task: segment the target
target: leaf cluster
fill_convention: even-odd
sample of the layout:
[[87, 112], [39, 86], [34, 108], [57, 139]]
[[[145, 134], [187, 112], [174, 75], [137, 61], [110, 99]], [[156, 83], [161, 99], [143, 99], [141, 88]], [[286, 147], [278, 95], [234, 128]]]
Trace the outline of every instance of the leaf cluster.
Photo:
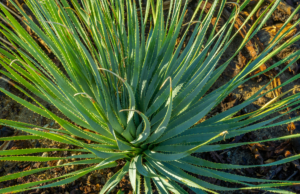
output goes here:
[[[69, 165], [94, 165], [54, 178], [27, 183], [0, 189], [0, 193], [19, 192], [32, 189], [53, 187], [70, 183], [93, 171], [117, 166], [116, 160], [123, 159], [126, 163], [103, 187], [100, 193], [108, 193], [117, 185], [125, 174], [129, 173], [130, 182], [135, 193], [140, 193], [142, 187], [145, 193], [152, 193], [154, 184], [159, 193], [187, 193], [178, 183], [186, 185], [196, 193], [216, 193], [223, 191], [258, 189], [280, 193], [291, 193], [277, 188], [278, 187], [299, 184], [299, 182], [253, 178], [237, 175], [222, 171], [224, 169], [238, 169], [276, 165], [299, 159], [300, 154], [270, 164], [246, 166], [242, 165], [220, 164], [193, 157], [191, 154], [221, 150], [248, 144], [253, 142], [229, 144], [219, 144], [220, 141], [260, 129], [286, 124], [300, 119], [298, 118], [275, 122], [284, 115], [276, 115], [270, 119], [261, 119], [292, 106], [288, 113], [298, 108], [299, 93], [278, 100], [250, 113], [240, 116], [233, 116], [240, 110], [260, 98], [267, 85], [263, 87], [249, 99], [241, 104], [195, 125], [237, 87], [252, 78], [248, 75], [283, 49], [300, 39], [297, 34], [278, 48], [274, 48], [300, 21], [295, 22], [291, 28], [281, 34], [282, 30], [291, 20], [300, 7], [290, 17], [276, 35], [273, 42], [255, 59], [249, 63], [239, 74], [227, 83], [212, 92], [208, 92], [234, 57], [257, 32], [267, 20], [280, 2], [276, 0], [254, 24], [233, 56], [224, 63], [219, 65], [220, 58], [238, 33], [233, 30], [236, 16], [250, 2], [248, 0], [232, 11], [229, 19], [219, 31], [209, 30], [210, 22], [216, 14], [218, 20], [227, 2], [223, 0], [215, 0], [207, 14], [200, 8], [208, 2], [200, 0], [190, 22], [186, 24], [183, 23], [188, 1], [170, 0], [170, 7], [167, 12], [163, 10], [162, 0], [158, 0], [155, 5], [153, 0], [147, 1], [146, 7], [142, 7], [141, 1], [121, 0], [85, 0], [80, 3], [76, 0], [31, 0], [26, 2], [34, 16], [34, 20], [11, 0], [16, 9], [23, 16], [22, 20], [16, 17], [9, 8], [0, 3], [2, 24], [0, 31], [7, 41], [2, 41], [0, 49], [1, 57], [0, 63], [7, 71], [0, 71], [16, 83], [14, 87], [33, 100], [33, 104], [1, 88], [2, 92], [34, 112], [53, 120], [61, 126], [64, 130], [40, 127], [30, 124], [0, 119], [0, 124], [21, 130], [32, 135], [0, 138], [0, 141], [40, 139], [47, 139], [75, 146], [79, 149], [61, 149], [47, 148], [0, 151], [1, 161], [46, 161], [78, 158], [82, 160], [69, 162], [58, 166], [40, 168], [1, 177], [0, 181], [6, 181], [52, 169]], [[86, 153], [68, 157], [45, 157], [21, 155], [64, 150]], [[239, 185], [238, 189], [211, 184], [195, 177], [190, 174], [195, 174], [225, 181]], [[63, 68], [64, 72], [57, 66], [33, 37], [24, 28], [25, 24], [59, 61]], [[64, 120], [47, 109], [36, 97], [52, 104], [72, 122]], [[274, 79], [300, 57], [298, 51], [285, 59], [274, 64], [261, 74], [289, 60], [294, 59]], [[247, 22], [264, 1], [260, 0], [244, 22]], [[299, 135], [291, 135], [258, 142], [272, 141], [298, 137]], [[296, 75], [281, 85], [281, 87], [297, 79], [300, 75]], [[193, 27], [192, 35], [187, 39], [188, 32]], [[91, 143], [87, 143], [78, 138], [88, 139]], [[185, 29], [183, 35], [179, 36], [184, 25]], [[267, 92], [275, 91], [277, 87]]]

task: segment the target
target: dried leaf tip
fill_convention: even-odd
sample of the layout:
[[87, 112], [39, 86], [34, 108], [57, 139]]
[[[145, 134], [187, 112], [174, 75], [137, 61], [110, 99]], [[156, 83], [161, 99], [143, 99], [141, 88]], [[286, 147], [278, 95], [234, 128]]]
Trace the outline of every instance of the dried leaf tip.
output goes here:
[[19, 59], [15, 59], [11, 61], [9, 65], [10, 66], [12, 66], [13, 63], [17, 61], [21, 61]]
[[67, 29], [67, 31], [73, 35], [74, 34], [67, 26], [60, 23], [49, 21], [43, 21], [50, 24], [56, 24], [61, 26]]
[[91, 103], [95, 103], [95, 100], [90, 96], [86, 93], [82, 92], [84, 93], [78, 93], [74, 94], [74, 97], [78, 95], [86, 95], [84, 97], [90, 98], [89, 99], [93, 102]]
[[223, 132], [218, 135], [220, 136], [224, 136], [224, 140], [225, 142], [225, 137], [228, 133], [228, 131], [223, 131]]
[[239, 14], [240, 12], [240, 5], [238, 3], [234, 2], [227, 2], [224, 4], [232, 4], [236, 6], [237, 8], [235, 15], [235, 19]]
[[18, 61], [29, 68], [40, 76], [41, 76], [41, 73], [40, 73], [34, 69], [29, 65], [22, 61], [18, 59], [15, 59], [11, 61], [9, 65], [9, 66], [13, 66], [11, 65], [16, 62], [17, 61]]
[[130, 111], [133, 111], [139, 114], [142, 114], [140, 111], [131, 109], [123, 109], [118, 112]]
[[13, 86], [15, 86], [15, 84], [9, 80], [3, 77], [0, 77], [0, 80], [2, 80]]
[[114, 75], [124, 82], [125, 82], [125, 79], [124, 79], [115, 73], [111, 71], [104, 68], [98, 68], [98, 70], [106, 71]]
[[172, 92], [172, 78], [170, 77], [168, 77], [163, 83], [160, 88], [161, 89], [165, 84], [169, 79], [170, 81], [170, 92]]
[[219, 136], [223, 136], [229, 133], [227, 132], [229, 131], [224, 131], [220, 133]]

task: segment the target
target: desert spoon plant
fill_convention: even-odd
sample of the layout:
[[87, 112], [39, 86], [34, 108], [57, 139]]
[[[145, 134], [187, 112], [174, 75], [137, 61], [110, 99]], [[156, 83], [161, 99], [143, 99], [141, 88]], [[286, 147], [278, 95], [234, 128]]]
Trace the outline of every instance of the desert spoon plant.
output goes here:
[[[232, 29], [237, 14], [247, 6], [248, 0], [238, 6], [239, 1], [232, 3], [234, 8], [228, 21], [217, 31], [208, 29], [215, 13], [219, 19], [225, 6], [231, 3], [224, 0], [215, 0], [207, 14], [200, 8], [208, 2], [200, 0], [190, 22], [184, 23], [184, 14], [187, 8], [187, 1], [171, 0], [169, 9], [164, 12], [161, 0], [148, 2], [144, 9], [140, 1], [122, 0], [87, 0], [83, 1], [71, 0], [31, 0], [26, 2], [35, 19], [31, 19], [14, 1], [10, 1], [22, 18], [16, 16], [13, 11], [1, 3], [1, 33], [5, 39], [1, 37], [0, 64], [7, 70], [0, 72], [15, 82], [14, 87], [34, 101], [33, 104], [1, 88], [2, 92], [34, 112], [53, 120], [60, 125], [60, 129], [45, 128], [15, 121], [1, 119], [0, 124], [24, 131], [29, 135], [0, 138], [1, 141], [16, 140], [49, 139], [60, 143], [74, 145], [77, 149], [42, 148], [0, 151], [0, 161], [16, 161], [43, 162], [76, 158], [80, 159], [62, 164], [9, 174], [0, 178], [2, 182], [70, 165], [85, 165], [84, 168], [63, 175], [0, 189], [0, 193], [19, 192], [33, 189], [55, 187], [67, 184], [93, 171], [118, 166], [119, 170], [111, 177], [101, 189], [100, 193], [110, 193], [118, 184], [124, 175], [128, 173], [134, 193], [152, 193], [154, 189], [161, 193], [188, 193], [180, 186], [185, 185], [196, 193], [218, 193], [222, 191], [230, 191], [256, 189], [278, 193], [293, 193], [279, 188], [300, 183], [299, 182], [253, 178], [228, 173], [223, 169], [237, 169], [276, 165], [299, 159], [300, 154], [268, 164], [251, 166], [214, 163], [191, 155], [192, 154], [226, 149], [248, 144], [253, 142], [226, 144], [223, 140], [260, 129], [286, 124], [299, 119], [298, 117], [278, 122], [282, 114], [266, 119], [262, 119], [290, 106], [292, 111], [298, 108], [299, 92], [282, 99], [278, 98], [260, 109], [241, 116], [235, 116], [235, 113], [258, 99], [266, 85], [245, 102], [202, 122], [198, 122], [223, 100], [233, 90], [251, 78], [249, 74], [281, 50], [300, 39], [298, 34], [276, 49], [272, 48], [300, 22], [296, 21], [291, 29], [283, 33], [281, 29], [269, 46], [257, 58], [252, 61], [235, 77], [227, 83], [215, 90], [208, 92], [234, 56], [221, 65], [218, 61], [237, 33]], [[276, 0], [254, 24], [235, 54], [239, 52], [243, 47], [265, 23], [280, 2]], [[41, 153], [53, 151], [80, 152], [84, 154], [66, 157], [40, 157]], [[195, 174], [232, 183], [233, 187], [226, 187], [209, 183], [197, 178]], [[52, 104], [70, 120], [64, 120], [44, 107], [41, 101]], [[271, 68], [293, 59], [277, 76], [300, 57], [300, 50], [285, 59], [274, 64]], [[62, 64], [63, 72], [44, 51], [49, 49]], [[249, 15], [245, 22], [254, 14], [264, 1], [260, 0]], [[260, 142], [288, 139], [299, 135], [293, 135], [265, 140]], [[300, 77], [300, 74], [281, 84], [283, 86]], [[187, 41], [187, 34], [191, 27], [195, 28]], [[35, 35], [35, 39], [25, 30], [24, 25]], [[183, 26], [186, 28], [182, 37], [178, 37]], [[291, 21], [298, 9], [290, 17], [283, 27]], [[37, 42], [43, 42], [43, 46]]]

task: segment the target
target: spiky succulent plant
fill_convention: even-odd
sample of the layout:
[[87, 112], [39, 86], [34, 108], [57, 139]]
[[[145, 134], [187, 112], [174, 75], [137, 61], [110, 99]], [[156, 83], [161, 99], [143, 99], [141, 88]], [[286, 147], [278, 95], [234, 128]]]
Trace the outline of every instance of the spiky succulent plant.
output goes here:
[[[108, 193], [117, 185], [125, 174], [128, 173], [134, 193], [142, 193], [141, 188], [146, 193], [152, 193], [154, 188], [160, 193], [188, 193], [180, 186], [185, 185], [196, 193], [214, 193], [244, 189], [259, 189], [280, 193], [290, 193], [273, 187], [293, 185], [299, 182], [253, 178], [228, 173], [222, 170], [276, 165], [299, 159], [300, 154], [269, 164], [248, 166], [213, 163], [190, 154], [221, 150], [248, 144], [254, 142], [219, 144], [223, 139], [227, 139], [256, 130], [284, 124], [298, 120], [298, 118], [276, 122], [282, 115], [262, 120], [265, 117], [289, 107], [295, 107], [289, 111], [296, 110], [300, 93], [269, 103], [260, 109], [241, 116], [235, 116], [235, 113], [261, 97], [266, 85], [245, 102], [202, 122], [198, 122], [223, 100], [231, 92], [240, 85], [251, 79], [248, 75], [281, 50], [298, 40], [300, 36], [296, 35], [274, 51], [273, 48], [292, 28], [284, 33], [280, 30], [274, 40], [257, 58], [253, 60], [235, 77], [227, 83], [213, 91], [208, 92], [233, 58], [264, 24], [281, 0], [276, 0], [255, 23], [234, 55], [223, 64], [217, 63], [237, 33], [233, 29], [237, 14], [246, 7], [249, 0], [235, 7], [228, 20], [216, 33], [215, 28], [208, 30], [215, 13], [218, 21], [226, 4], [226, 0], [214, 1], [208, 13], [204, 13], [203, 8], [207, 2], [200, 0], [190, 22], [183, 24], [188, 1], [171, 0], [169, 9], [163, 11], [162, 0], [148, 1], [144, 9], [140, 0], [113, 0], [109, 1], [103, 0], [28, 0], [26, 3], [34, 17], [29, 17], [21, 7], [10, 1], [15, 8], [15, 12], [1, 3], [1, 32], [5, 39], [1, 38], [1, 64], [7, 71], [0, 72], [15, 82], [14, 86], [35, 102], [31, 103], [1, 88], [0, 90], [21, 104], [44, 117], [54, 120], [60, 125], [61, 129], [46, 128], [20, 122], [0, 119], [0, 125], [9, 126], [28, 133], [28, 135], [0, 138], [0, 141], [17, 140], [47, 139], [66, 144], [74, 145], [77, 149], [42, 148], [0, 151], [1, 161], [25, 161], [40, 162], [78, 158], [82, 159], [54, 166], [39, 168], [7, 175], [0, 178], [1, 182], [69, 165], [88, 165], [88, 167], [53, 178], [22, 184], [0, 189], [0, 193], [17, 192], [33, 189], [59, 186], [70, 183], [93, 171], [117, 166], [116, 160], [123, 160], [125, 165], [106, 182], [100, 193]], [[35, 154], [52, 151], [68, 151], [85, 153], [68, 157], [42, 157]], [[212, 184], [196, 178], [195, 174], [236, 184], [235, 189]], [[261, 74], [289, 60], [293, 59], [275, 78], [299, 58], [300, 50], [283, 60], [278, 62]], [[70, 120], [64, 120], [47, 109], [41, 102], [49, 102]], [[247, 22], [264, 1], [260, 0], [245, 21]], [[300, 136], [295, 135], [259, 141], [263, 142], [284, 139]], [[60, 61], [62, 68], [52, 61], [53, 55]], [[286, 85], [300, 76], [300, 74], [280, 85]], [[187, 35], [191, 27], [195, 28], [187, 41]], [[183, 25], [185, 30], [181, 38], [179, 35]], [[285, 24], [291, 21], [298, 8]], [[46, 50], [51, 51], [52, 59], [48, 56]], [[295, 21], [293, 28], [300, 23]], [[21, 16], [16, 15], [16, 9]], [[28, 33], [28, 28], [34, 37]]]

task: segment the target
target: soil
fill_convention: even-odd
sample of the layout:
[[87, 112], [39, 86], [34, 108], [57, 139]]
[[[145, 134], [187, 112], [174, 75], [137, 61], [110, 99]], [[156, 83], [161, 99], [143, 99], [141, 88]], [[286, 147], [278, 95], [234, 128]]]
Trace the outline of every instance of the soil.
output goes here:
[[[240, 164], [245, 165], [266, 163], [284, 158], [288, 150], [293, 154], [300, 154], [300, 146], [295, 146], [300, 140], [271, 142], [259, 145], [243, 146], [226, 150], [195, 155], [211, 161], [221, 163]], [[49, 189], [44, 189], [27, 191], [22, 193], [40, 194], [61, 193], [61, 194], [98, 193], [109, 178], [117, 171], [119, 167], [107, 169], [91, 173], [81, 178], [70, 184]], [[0, 92], [0, 119], [5, 119], [12, 120], [34, 124], [40, 126], [47, 126], [55, 128], [61, 127], [53, 121], [45, 118], [25, 108], [12, 100], [7, 96]], [[300, 180], [300, 174], [296, 164], [291, 162], [283, 165], [265, 168], [255, 168], [239, 170], [231, 170], [227, 172], [246, 176], [270, 179], [291, 180], [296, 181]], [[270, 80], [267, 76], [263, 75], [249, 81], [232, 92], [224, 102], [209, 113], [205, 119], [215, 115], [249, 98], [262, 87], [267, 84]], [[260, 130], [226, 141], [226, 143], [248, 142], [277, 137], [290, 134], [287, 124], [281, 126]], [[221, 86], [230, 80], [238, 70], [252, 58], [244, 48], [241, 53], [234, 59], [212, 88], [212, 90]], [[46, 163], [10, 162], [0, 162], [0, 176], [4, 176], [8, 174], [36, 168], [43, 166], [52, 166], [64, 161], [55, 161]], [[0, 183], [0, 188], [6, 187], [23, 183], [40, 180], [44, 177], [54, 177], [63, 175], [64, 173], [76, 170], [75, 166], [52, 170], [47, 173], [43, 173]], [[6, 150], [13, 149], [20, 149], [38, 147], [43, 147], [72, 148], [68, 145], [59, 144], [48, 140], [34, 141], [17, 141], [11, 142], [7, 145]], [[238, 114], [244, 114], [256, 110], [275, 97], [273, 93], [268, 93], [262, 98], [240, 111]], [[286, 21], [288, 14], [281, 10], [277, 10], [272, 17], [264, 27], [271, 27]], [[238, 35], [222, 57], [219, 63], [222, 64], [231, 56], [242, 41], [242, 37]], [[126, 175], [112, 193], [116, 193], [120, 188], [127, 193], [132, 193], [128, 176]], [[273, 58], [275, 62], [285, 57], [298, 49], [300, 44], [296, 43]], [[294, 63], [294, 68], [283, 73], [280, 77], [282, 83], [298, 74], [298, 64]], [[31, 100], [1, 79], [0, 82], [0, 87], [4, 88], [20, 97], [29, 101]], [[21, 132], [4, 126], [0, 126], [0, 137], [10, 136]], [[188, 22], [195, 9], [198, 0], [192, 0], [189, 4], [185, 20]], [[202, 179], [214, 184], [231, 187], [238, 186], [217, 180], [199, 176]], [[297, 80], [281, 89], [284, 92], [294, 88], [294, 92], [299, 92], [299, 88], [300, 82]], [[52, 111], [63, 118], [66, 118], [51, 105], [40, 100], [40, 102]], [[287, 5], [295, 8], [300, 4], [300, 0], [286, 0]], [[75, 153], [53, 152], [48, 156], [67, 156]], [[285, 188], [300, 194], [300, 186], [294, 186]], [[233, 193], [267, 193], [262, 191], [252, 190], [250, 191], [241, 191]], [[296, 129], [294, 133], [300, 130], [298, 123], [295, 123]], [[273, 86], [269, 85], [264, 91], [270, 90]], [[277, 69], [277, 72], [284, 68], [284, 64]], [[250, 6], [245, 9], [250, 12], [253, 7]], [[281, 120], [289, 118], [290, 115], [285, 115]], [[270, 115], [267, 119], [281, 113]], [[7, 0], [0, 0], [3, 4]], [[4, 142], [0, 142], [0, 147], [3, 143]], [[122, 161], [118, 162], [122, 165]]]

